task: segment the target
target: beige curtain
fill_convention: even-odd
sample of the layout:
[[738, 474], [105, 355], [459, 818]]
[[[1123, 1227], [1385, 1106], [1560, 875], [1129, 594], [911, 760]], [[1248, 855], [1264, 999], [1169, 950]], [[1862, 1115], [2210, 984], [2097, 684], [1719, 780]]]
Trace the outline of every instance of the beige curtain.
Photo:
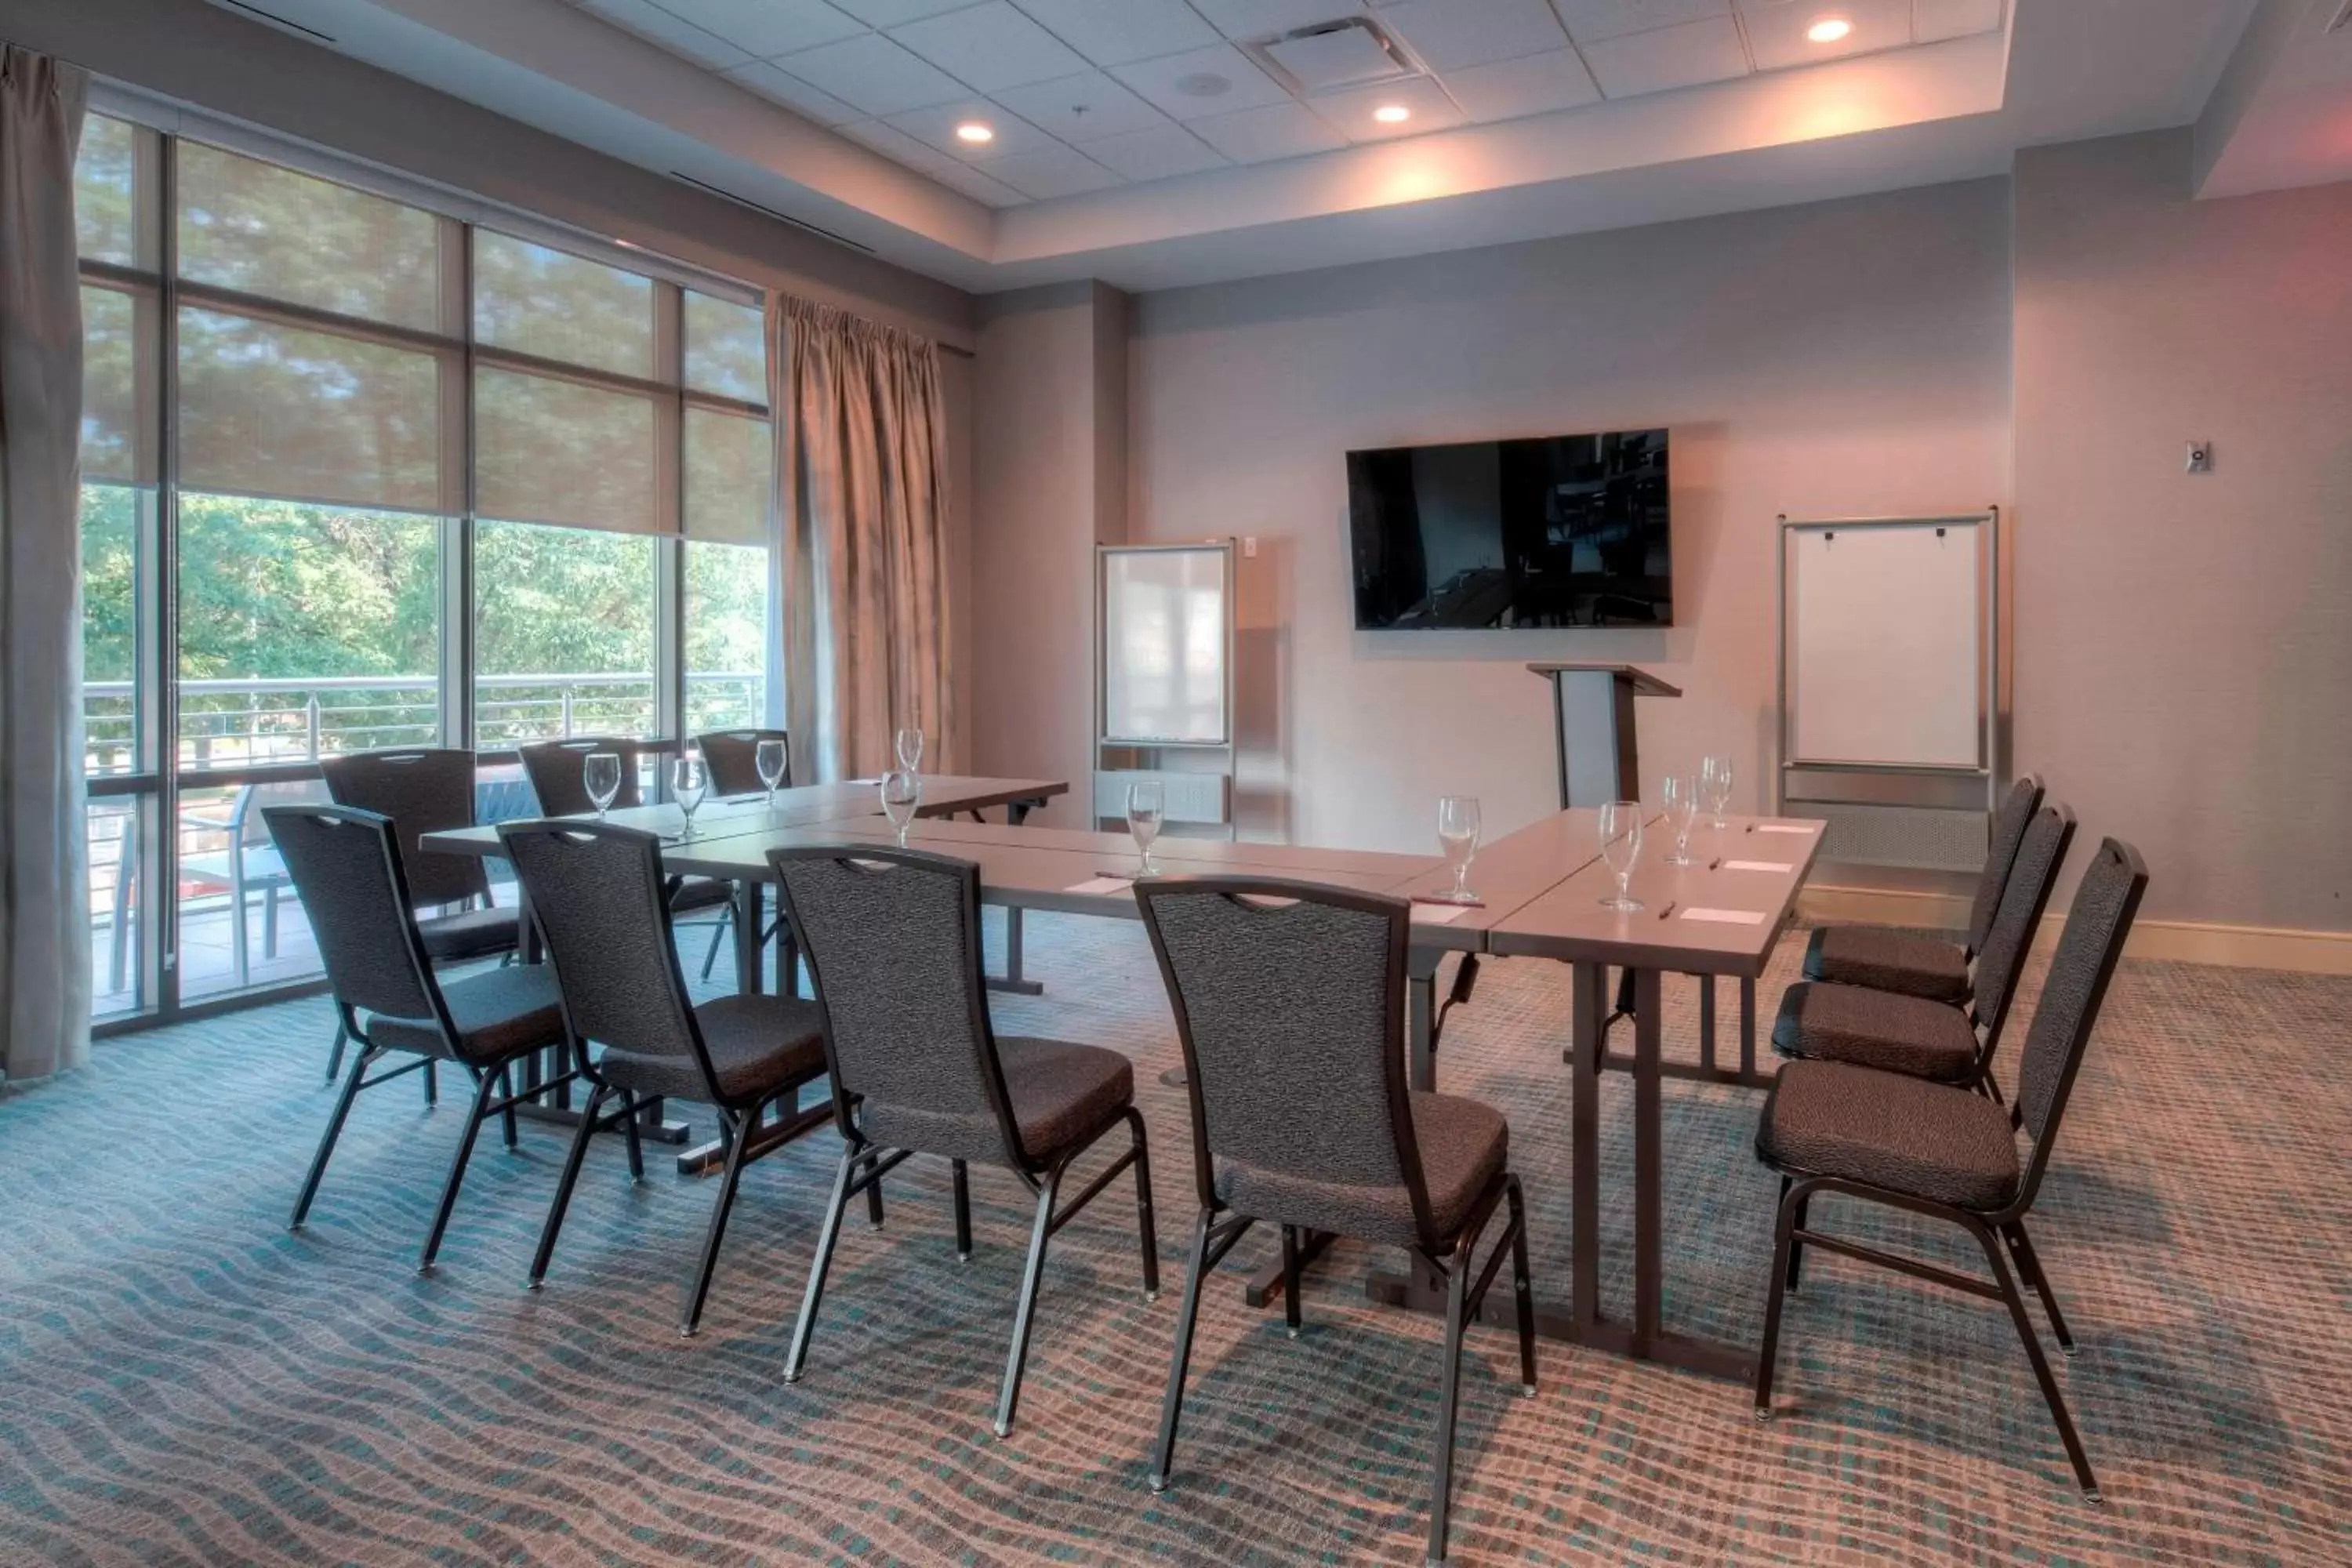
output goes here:
[[925, 772], [949, 772], [961, 758], [948, 670], [947, 507], [944, 402], [938, 345], [825, 306], [772, 295], [767, 314], [779, 501], [771, 527], [787, 728], [792, 735], [794, 777], [804, 784], [874, 774], [892, 765], [894, 730], [912, 724], [926, 731]]
[[83, 356], [71, 179], [89, 79], [86, 71], [11, 46], [0, 51], [0, 1069], [12, 1083], [81, 1064], [89, 1053], [90, 938], [85, 839], [78, 493]]

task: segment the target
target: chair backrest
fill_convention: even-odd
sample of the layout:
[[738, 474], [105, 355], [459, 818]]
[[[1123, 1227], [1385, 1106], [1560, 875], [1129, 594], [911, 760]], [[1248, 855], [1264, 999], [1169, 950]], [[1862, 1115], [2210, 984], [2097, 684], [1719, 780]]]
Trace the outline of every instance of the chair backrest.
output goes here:
[[823, 1011], [824, 1043], [838, 1118], [846, 1132], [858, 1101], [938, 1117], [993, 1116], [1003, 1131], [1007, 1155], [1018, 1167], [1031, 1166], [1012, 1116], [990, 1026], [981, 965], [978, 868], [971, 862], [925, 852], [861, 845], [834, 845], [773, 849], [769, 856], [781, 885], [783, 906], [809, 962]]
[[2049, 1159], [2058, 1128], [2108, 986], [2129, 934], [2149, 878], [2146, 864], [2134, 847], [2112, 837], [2105, 839], [2078, 885], [2060, 943], [2043, 984], [2023, 1050], [2011, 1119], [2035, 1141], [2020, 1204], [2030, 1204]]
[[1975, 1020], [1984, 1030], [1988, 1051], [1996, 1044], [2015, 995], [2017, 979], [2038, 930], [2077, 825], [2071, 810], [2060, 803], [2048, 803], [2036, 812], [2022, 837], [2006, 890], [1975, 965], [1972, 1010]]
[[584, 785], [583, 768], [587, 755], [607, 751], [621, 758], [621, 784], [612, 806], [627, 807], [641, 805], [640, 760], [647, 746], [637, 740], [612, 737], [589, 737], [529, 743], [517, 749], [543, 816], [580, 816], [595, 810]]
[[455, 749], [415, 749], [356, 753], [322, 759], [320, 766], [335, 804], [375, 812], [391, 819], [404, 857], [410, 893], [421, 907], [451, 904], [490, 894], [485, 860], [476, 856], [430, 853], [418, 848], [423, 834], [472, 826], [475, 820], [475, 759], [472, 752]]
[[1988, 851], [1974, 896], [1965, 942], [1971, 955], [1981, 952], [1997, 915], [2023, 837], [2042, 804], [2044, 789], [2038, 777], [2029, 774], [2017, 778], [1993, 816], [1990, 828]]
[[783, 730], [743, 729], [699, 734], [694, 741], [708, 766], [711, 795], [722, 796], [763, 793], [767, 786], [759, 774], [756, 757], [759, 743], [772, 741], [786, 743], [785, 768], [779, 787], [791, 787], [791, 756], [788, 735]]
[[384, 815], [346, 806], [287, 805], [263, 807], [262, 815], [303, 907], [336, 1001], [341, 1008], [415, 1019], [434, 1018], [448, 1028], [448, 1015], [414, 921], [410, 891], [393, 822]]
[[1266, 1173], [1313, 1181], [1407, 1188], [1423, 1245], [1436, 1246], [1411, 1113], [1403, 1058], [1404, 988], [1409, 904], [1305, 882], [1243, 878], [1182, 879], [1137, 883], [1136, 893], [1171, 1002], [1185, 1061], [1192, 1109], [1196, 1175], [1204, 1206], [1213, 1203], [1214, 1162], [1235, 1161]]
[[697, 1063], [715, 1100], [719, 1092], [677, 957], [661, 864], [659, 836], [605, 823], [525, 821], [499, 824], [499, 833], [531, 909], [557, 982], [568, 1028], [574, 1037], [638, 1056], [686, 1059]]

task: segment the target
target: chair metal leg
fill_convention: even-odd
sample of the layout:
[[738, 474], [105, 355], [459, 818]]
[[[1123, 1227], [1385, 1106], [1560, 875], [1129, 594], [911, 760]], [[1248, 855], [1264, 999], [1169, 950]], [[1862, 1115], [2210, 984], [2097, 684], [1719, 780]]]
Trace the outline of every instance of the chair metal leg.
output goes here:
[[1786, 1266], [1786, 1283], [1789, 1292], [1795, 1293], [1799, 1290], [1804, 1244], [1794, 1234], [1806, 1226], [1809, 1217], [1809, 1196], [1799, 1198], [1795, 1205]]
[[1292, 1340], [1299, 1339], [1303, 1331], [1302, 1316], [1299, 1302], [1301, 1272], [1297, 1226], [1285, 1225], [1280, 1227], [1286, 1332]]
[[870, 1229], [881, 1230], [885, 1225], [885, 1209], [878, 1170], [876, 1178], [866, 1186], [866, 1201]]
[[733, 909], [731, 904], [724, 908], [719, 920], [714, 922], [711, 940], [701, 967], [700, 977], [706, 982], [710, 978], [716, 957], [731, 925], [733, 919]]
[[709, 1289], [717, 1258], [737, 1190], [747, 1150], [752, 1145], [751, 1122], [758, 1113], [756, 1106], [734, 1129], [719, 1188], [717, 1194], [698, 1273], [690, 1289], [680, 1329], [681, 1336], [691, 1337], [698, 1331], [699, 1321]]
[[1506, 1191], [1512, 1230], [1514, 1291], [1522, 1373], [1523, 1394], [1532, 1398], [1538, 1392], [1535, 1340], [1535, 1312], [1529, 1263], [1529, 1250], [1523, 1194], [1517, 1177], [1510, 1176]]
[[2102, 1500], [2095, 1476], [2027, 1311], [2024, 1301], [2004, 1258], [2001, 1247], [1990, 1228], [1978, 1222], [1969, 1225], [1984, 1251], [2059, 1432], [2084, 1496], [2094, 1504]]
[[2041, 1300], [2063, 1354], [2072, 1357], [2077, 1350], [2037, 1255], [2026, 1233], [2021, 1219], [2003, 1227], [2003, 1233], [2016, 1259], [2020, 1272], [2033, 1288]]
[[1137, 1191], [1139, 1237], [1142, 1261], [1146, 1301], [1156, 1301], [1160, 1291], [1147, 1133], [1143, 1119], [1131, 1106], [1125, 1113], [1129, 1123], [1135, 1163], [1132, 1173]]
[[476, 1071], [477, 1087], [468, 1115], [455, 1152], [435, 1218], [419, 1258], [418, 1273], [430, 1273], [447, 1227], [479, 1128], [490, 1114], [488, 1108], [502, 1079], [499, 1075]]
[[[1754, 1393], [1755, 1415], [1761, 1422], [1771, 1418], [1771, 1394], [1785, 1291], [1789, 1281], [1797, 1202], [1785, 1192], [1778, 1212], [1774, 1261], [1762, 1339], [1758, 1358]], [[1784, 1189], [1790, 1184], [1784, 1177]]]
[[289, 1230], [299, 1231], [304, 1224], [331, 1155], [369, 1067], [378, 1058], [380, 1053], [363, 1048], [353, 1063], [338, 1099], [289, 1221]]
[[[347, 1023], [339, 1019], [325, 1078], [326, 1083], [332, 1085], [339, 1076], [346, 1047], [351, 1038]], [[119, 982], [114, 988], [119, 991], [121, 987]]]
[[1031, 1244], [1016, 1311], [1012, 1342], [993, 1430], [1000, 1438], [1008, 1436], [1012, 1429], [1033, 1326], [1034, 1307], [1049, 1238], [1062, 1168], [1058, 1165], [1047, 1173], [1040, 1186]]
[[634, 1091], [622, 1091], [623, 1122], [632, 1184], [642, 1185], [645, 1179], [641, 1133], [638, 1118], [638, 1100]]
[[428, 1109], [436, 1108], [438, 1103], [437, 1063], [428, 1059], [422, 1071], [424, 1086], [425, 1102]]
[[1427, 1561], [1432, 1565], [1445, 1562], [1450, 1519], [1450, 1485], [1458, 1401], [1460, 1352], [1464, 1337], [1466, 1291], [1473, 1262], [1470, 1237], [1456, 1245], [1447, 1287], [1446, 1320], [1441, 1385], [1433, 1448], [1431, 1518]]
[[971, 1220], [970, 1202], [968, 1164], [966, 1161], [959, 1159], [952, 1162], [953, 1206], [957, 1256], [960, 1263], [968, 1263], [972, 1250]]
[[510, 1064], [501, 1064], [497, 1079], [500, 1098], [509, 1101], [501, 1110], [502, 1133], [505, 1147], [511, 1152], [519, 1148], [519, 1135], [517, 1113], [512, 1103], [512, 1079]]
[[528, 1279], [528, 1288], [535, 1290], [541, 1288], [584, 1158], [588, 1142], [593, 1135], [603, 1100], [613, 1091], [600, 1084], [593, 1089], [580, 1117], [535, 1254]]
[[788, 1384], [797, 1383], [801, 1378], [829, 1266], [837, 1241], [854, 1169], [863, 1151], [854, 1145], [845, 1145], [812, 1263], [810, 1276], [789, 1348], [783, 1380]]
[[264, 896], [264, 955], [266, 960], [276, 960], [278, 952], [278, 889], [273, 884], [266, 889]]
[[1209, 1247], [1212, 1215], [1204, 1206], [1198, 1215], [1187, 1271], [1186, 1282], [1172, 1348], [1170, 1374], [1149, 1482], [1153, 1493], [1164, 1491], [1171, 1474], [1172, 1456]]

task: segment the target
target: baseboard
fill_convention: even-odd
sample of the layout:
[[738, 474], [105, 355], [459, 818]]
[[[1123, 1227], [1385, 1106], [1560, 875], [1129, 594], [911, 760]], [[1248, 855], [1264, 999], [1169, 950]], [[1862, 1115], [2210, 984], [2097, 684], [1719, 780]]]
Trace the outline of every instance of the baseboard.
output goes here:
[[[2187, 963], [2352, 976], [2352, 932], [2264, 928], [2203, 921], [2144, 918], [2137, 922], [2126, 952], [2130, 956]], [[1965, 927], [1970, 900], [1956, 896], [1917, 891], [1827, 886], [1808, 887], [1801, 896], [1800, 913], [1806, 921], [1828, 923], [1874, 923], [1948, 930]], [[2063, 915], [2053, 913], [2045, 917], [2035, 945], [2041, 952], [2053, 949], [2063, 922]]]

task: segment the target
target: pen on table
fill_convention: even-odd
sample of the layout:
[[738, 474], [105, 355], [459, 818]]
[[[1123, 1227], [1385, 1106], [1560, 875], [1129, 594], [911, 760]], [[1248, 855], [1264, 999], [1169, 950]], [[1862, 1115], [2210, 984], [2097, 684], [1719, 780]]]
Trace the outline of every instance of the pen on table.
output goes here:
[[1714, 860], [1706, 868], [1710, 871], [1719, 868], [1723, 863], [1720, 856]]
[[1671, 900], [1660, 913], [1659, 917], [1661, 921], [1670, 917], [1676, 906], [1675, 902]]
[[1746, 825], [1743, 831], [1751, 834], [1756, 830], [1755, 824], [1751, 822]]

